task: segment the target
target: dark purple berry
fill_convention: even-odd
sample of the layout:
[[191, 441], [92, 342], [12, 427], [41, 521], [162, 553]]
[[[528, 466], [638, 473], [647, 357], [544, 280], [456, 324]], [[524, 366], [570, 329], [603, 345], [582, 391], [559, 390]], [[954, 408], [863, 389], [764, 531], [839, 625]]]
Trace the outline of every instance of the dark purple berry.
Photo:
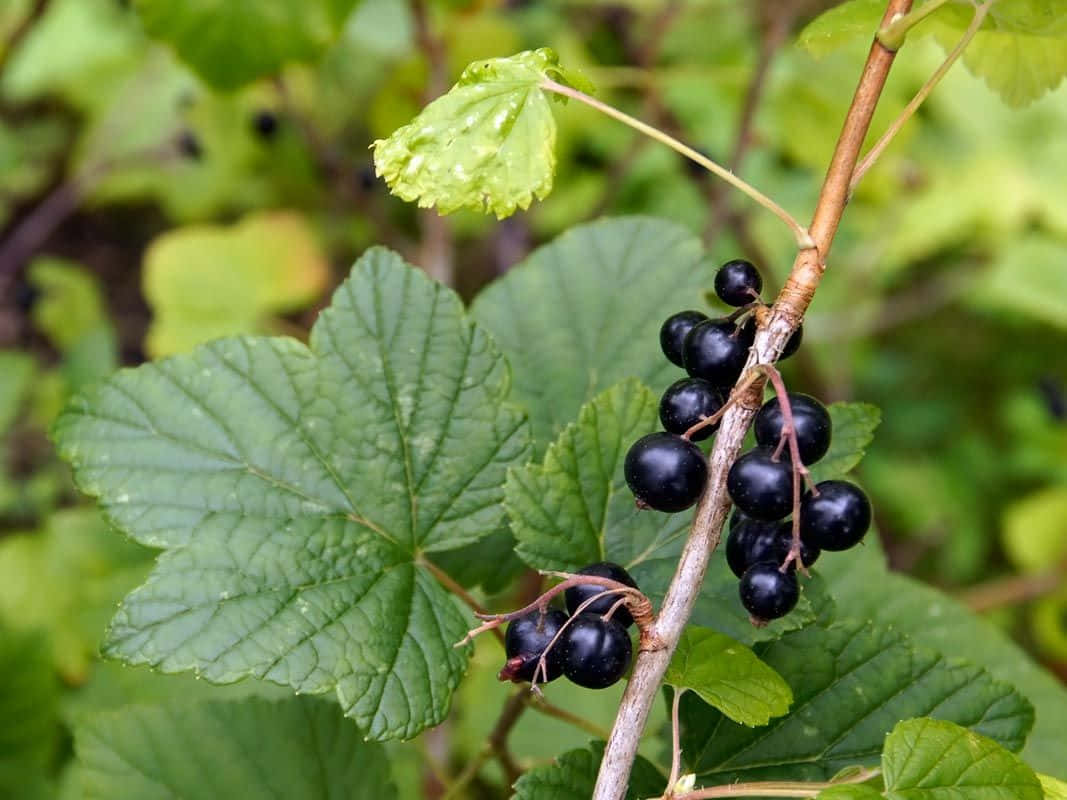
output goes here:
[[741, 578], [739, 589], [742, 604], [749, 613], [758, 620], [767, 621], [782, 617], [794, 608], [799, 598], [799, 587], [795, 571], [781, 572], [778, 564], [772, 561], [764, 561], [752, 565]]
[[[726, 543], [726, 556], [729, 567], [737, 577], [741, 577], [749, 567], [758, 562], [771, 561], [781, 565], [788, 556], [792, 542], [792, 522], [771, 522], [748, 519], [730, 530]], [[819, 549], [808, 545], [801, 541], [801, 560], [805, 566], [810, 566], [816, 561], [820, 553]], [[792, 563], [789, 569], [796, 569]]]
[[856, 485], [846, 481], [828, 480], [816, 484], [817, 495], [807, 492], [800, 503], [800, 525], [802, 539], [810, 545], [829, 551], [840, 551], [848, 549], [860, 542], [871, 524], [871, 506], [866, 494]]
[[[689, 377], [675, 382], [665, 391], [661, 399], [659, 409], [660, 419], [666, 431], [677, 434], [683, 434], [691, 427], [706, 417], [712, 416], [722, 408], [723, 400], [720, 390], [706, 380]], [[700, 429], [691, 436], [693, 441], [703, 440], [711, 436], [718, 427], [718, 422]]]
[[186, 129], [179, 133], [177, 141], [177, 147], [180, 154], [189, 160], [198, 161], [202, 159], [203, 155], [203, 149], [199, 139], [193, 131]]
[[683, 345], [686, 337], [694, 326], [709, 319], [706, 315], [698, 311], [692, 310], [679, 312], [667, 318], [660, 329], [660, 342], [662, 350], [669, 361], [679, 366], [683, 366]]
[[273, 138], [278, 131], [279, 123], [278, 117], [276, 113], [270, 110], [264, 109], [258, 111], [253, 115], [252, 126], [255, 133], [264, 140], [269, 140]]
[[628, 669], [632, 654], [632, 646], [627, 629], [613, 619], [605, 620], [598, 615], [582, 613], [572, 619], [561, 637], [563, 672], [571, 681], [580, 686], [593, 689], [605, 688], [617, 682]]
[[751, 262], [741, 259], [735, 259], [727, 262], [720, 267], [715, 276], [714, 285], [717, 296], [725, 303], [731, 306], [739, 307], [744, 306], [759, 299], [759, 294], [762, 288], [762, 279], [759, 272]]
[[[515, 682], [532, 681], [540, 659], [546, 648], [568, 619], [568, 615], [560, 609], [550, 609], [543, 615], [536, 610], [511, 622], [507, 627], [505, 638], [506, 664], [499, 674], [500, 680], [509, 680]], [[557, 641], [546, 657], [547, 678], [538, 673], [538, 683], [550, 682], [563, 673], [561, 641]]]
[[[813, 464], [825, 455], [830, 446], [832, 424], [828, 411], [817, 399], [806, 394], [788, 393], [795, 429], [800, 457], [803, 464]], [[778, 445], [784, 420], [779, 399], [775, 396], [763, 405], [755, 418], [754, 429], [756, 440], [759, 445], [773, 449]], [[783, 454], [790, 455], [788, 445], [781, 450]]]
[[754, 338], [754, 327], [746, 325], [739, 328], [730, 320], [722, 318], [707, 320], [696, 325], [686, 337], [683, 347], [683, 360], [685, 368], [691, 376], [702, 378], [719, 387], [732, 386], [741, 374]]
[[703, 454], [695, 444], [679, 436], [668, 433], [653, 433], [643, 437], [632, 445], [625, 458], [624, 473], [628, 485], [638, 501], [655, 510], [673, 512], [684, 510], [694, 504], [702, 493], [707, 481], [707, 462]]
[[[628, 586], [636, 588], [637, 584], [629, 573], [620, 565], [610, 562], [598, 562], [581, 569], [577, 574], [590, 575], [612, 579]], [[583, 602], [606, 591], [605, 587], [595, 584], [578, 584], [565, 590], [565, 599], [568, 612], [573, 615]], [[582, 613], [604, 615], [618, 602], [624, 597], [620, 594], [611, 594], [591, 603], [583, 609]], [[634, 621], [627, 607], [623, 605], [617, 608], [611, 618], [628, 628]]]
[[772, 460], [773, 449], [758, 447], [740, 456], [730, 468], [727, 478], [727, 490], [736, 507], [753, 519], [768, 520], [780, 520], [791, 512], [793, 504], [793, 477], [791, 463], [786, 459]]

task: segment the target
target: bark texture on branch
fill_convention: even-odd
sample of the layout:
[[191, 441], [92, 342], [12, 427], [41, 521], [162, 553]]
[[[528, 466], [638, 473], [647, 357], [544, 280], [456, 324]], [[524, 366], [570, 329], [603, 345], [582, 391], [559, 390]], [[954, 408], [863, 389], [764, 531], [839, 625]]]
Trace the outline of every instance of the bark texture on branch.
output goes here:
[[[647, 719], [671, 657], [692, 611], [712, 553], [717, 546], [730, 503], [725, 487], [727, 471], [740, 452], [746, 431], [761, 403], [763, 380], [755, 382], [724, 416], [709, 461], [709, 484], [696, 510], [692, 529], [653, 629], [656, 648], [639, 652], [601, 763], [593, 800], [622, 800], [626, 793], [630, 772]], [[747, 366], [775, 361], [793, 330], [799, 325], [826, 267], [826, 258], [848, 199], [849, 183], [895, 54], [875, 41], [863, 70], [822, 187], [810, 230], [816, 247], [799, 251], [788, 279], [756, 337]], [[889, 0], [883, 23], [910, 10], [913, 0]]]

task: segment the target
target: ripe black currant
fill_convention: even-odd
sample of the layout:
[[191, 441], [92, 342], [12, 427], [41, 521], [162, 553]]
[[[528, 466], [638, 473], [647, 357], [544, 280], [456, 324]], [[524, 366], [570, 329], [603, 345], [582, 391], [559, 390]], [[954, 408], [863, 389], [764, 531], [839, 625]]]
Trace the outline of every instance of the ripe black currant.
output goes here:
[[[712, 416], [722, 408], [723, 400], [720, 390], [704, 379], [689, 377], [675, 382], [665, 391], [661, 399], [659, 409], [660, 419], [666, 431], [677, 434], [682, 434], [705, 417]], [[692, 436], [692, 440], [699, 441], [710, 437], [718, 427], [718, 422], [698, 430]]]
[[754, 618], [767, 621], [782, 617], [794, 608], [799, 598], [799, 587], [795, 571], [781, 572], [778, 563], [771, 561], [764, 561], [755, 564], [748, 568], [740, 580], [739, 589], [742, 604]]
[[265, 140], [271, 140], [278, 131], [279, 124], [279, 120], [276, 113], [267, 109], [262, 109], [255, 112], [252, 119], [252, 127], [254, 132], [260, 137]]
[[575, 684], [588, 688], [596, 689], [605, 688], [615, 683], [628, 669], [632, 654], [632, 645], [626, 629], [613, 619], [605, 620], [600, 615], [583, 613], [572, 618], [560, 639], [563, 673]]
[[[516, 682], [533, 680], [541, 656], [548, 645], [568, 619], [568, 615], [560, 609], [550, 609], [543, 615], [536, 610], [511, 622], [507, 628], [505, 636], [505, 652], [508, 660], [499, 675], [500, 679]], [[563, 672], [561, 638], [546, 656], [547, 678], [537, 673], [538, 683], [549, 682], [559, 677]]]
[[628, 485], [638, 500], [654, 510], [673, 512], [684, 510], [695, 503], [703, 491], [707, 481], [707, 463], [703, 454], [695, 444], [677, 435], [660, 432], [646, 435], [632, 445], [625, 458], [624, 473]]
[[730, 468], [727, 478], [727, 490], [736, 507], [751, 518], [762, 520], [780, 520], [792, 511], [793, 476], [791, 464], [787, 459], [772, 460], [773, 450], [769, 448], [757, 447], [740, 456]]
[[683, 366], [683, 346], [686, 336], [694, 326], [708, 319], [706, 315], [698, 311], [692, 310], [678, 312], [670, 317], [662, 324], [660, 332], [660, 342], [662, 350], [669, 361], [679, 366]]
[[[612, 562], [597, 562], [581, 569], [578, 574], [598, 576], [611, 579], [635, 588], [637, 584], [627, 571], [621, 566]], [[566, 588], [565, 595], [566, 606], [569, 613], [574, 614], [580, 605], [587, 600], [605, 591], [605, 587], [595, 584], [580, 584]], [[582, 613], [605, 615], [623, 596], [617, 593], [606, 596], [587, 605]], [[626, 628], [634, 622], [632, 616], [626, 606], [619, 606], [611, 617]]]
[[702, 378], [719, 387], [731, 386], [741, 374], [754, 338], [754, 326], [745, 325], [739, 328], [731, 321], [725, 318], [707, 320], [694, 326], [685, 339], [683, 346], [683, 357], [684, 367], [691, 376]]
[[803, 339], [803, 325], [801, 324], [796, 329], [787, 341], [779, 357], [779, 361], [786, 359], [795, 353], [798, 349]]
[[[749, 519], [739, 524], [729, 531], [726, 543], [726, 557], [729, 567], [739, 579], [751, 565], [767, 560], [781, 565], [788, 555], [792, 541], [792, 526], [790, 522], [771, 522]], [[806, 544], [801, 541], [801, 560], [805, 566], [810, 566], [818, 559], [820, 552], [818, 548]], [[791, 563], [790, 569], [796, 569]]]
[[192, 130], [186, 129], [180, 132], [177, 139], [177, 147], [180, 154], [184, 157], [190, 160], [197, 161], [201, 160], [203, 156], [203, 149], [198, 136]]
[[727, 262], [720, 267], [715, 276], [714, 286], [717, 296], [726, 304], [737, 307], [744, 306], [757, 300], [762, 287], [762, 279], [759, 272], [751, 262], [741, 259], [735, 259]]
[[865, 493], [856, 485], [846, 481], [828, 480], [815, 485], [819, 494], [806, 493], [801, 502], [800, 511], [800, 525], [802, 539], [811, 545], [830, 551], [839, 551], [848, 549], [860, 542], [870, 526], [871, 518], [871, 506]]
[[[819, 460], [828, 451], [831, 441], [831, 419], [826, 407], [815, 398], [805, 394], [788, 393], [800, 457], [803, 464], [811, 464]], [[755, 418], [754, 429], [756, 440], [759, 445], [773, 449], [777, 447], [784, 421], [779, 398], [775, 396], [763, 405]], [[782, 453], [789, 455], [789, 449], [784, 447]]]

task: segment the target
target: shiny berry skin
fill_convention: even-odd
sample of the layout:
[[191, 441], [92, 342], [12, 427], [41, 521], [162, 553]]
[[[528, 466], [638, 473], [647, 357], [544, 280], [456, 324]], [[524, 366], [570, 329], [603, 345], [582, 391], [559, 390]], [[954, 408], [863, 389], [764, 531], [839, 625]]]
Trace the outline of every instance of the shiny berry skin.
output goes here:
[[[815, 463], [826, 454], [830, 446], [832, 425], [830, 416], [824, 405], [815, 398], [805, 394], [788, 393], [794, 423], [801, 462], [806, 465]], [[757, 443], [761, 446], [773, 449], [778, 445], [784, 420], [778, 397], [774, 396], [762, 406], [754, 421], [754, 430]], [[787, 456], [790, 452], [787, 444], [781, 452]]]
[[731, 306], [740, 307], [756, 301], [762, 288], [762, 279], [759, 272], [752, 263], [742, 259], [737, 259], [726, 262], [720, 267], [715, 276], [714, 285], [716, 295], [725, 303]]
[[593, 689], [605, 688], [617, 682], [629, 668], [632, 654], [632, 646], [627, 629], [613, 619], [605, 621], [600, 615], [583, 613], [571, 619], [560, 640], [563, 674], [577, 685]]
[[[583, 568], [577, 574], [590, 575], [612, 579], [628, 586], [636, 588], [637, 584], [629, 573], [620, 565], [610, 562], [598, 562]], [[581, 604], [587, 600], [606, 591], [605, 587], [595, 584], [578, 584], [565, 590], [565, 601], [568, 612], [573, 615]], [[624, 595], [615, 593], [607, 596], [593, 602], [584, 608], [582, 613], [605, 615]], [[611, 618], [625, 627], [632, 625], [633, 617], [624, 605], [617, 608]]]
[[[726, 543], [726, 557], [729, 567], [739, 579], [751, 565], [759, 562], [768, 561], [781, 565], [788, 555], [792, 541], [792, 522], [770, 522], [755, 520], [747, 520], [730, 530]], [[820, 553], [819, 549], [808, 545], [801, 540], [801, 560], [806, 567], [812, 565], [818, 558]], [[791, 563], [789, 569], [795, 569], [795, 565]]]
[[668, 360], [680, 367], [683, 366], [683, 345], [686, 337], [694, 326], [709, 319], [706, 315], [698, 311], [688, 310], [671, 315], [661, 326], [660, 335], [661, 348]]
[[772, 561], [764, 561], [752, 565], [742, 576], [739, 586], [739, 592], [743, 606], [756, 619], [767, 621], [782, 617], [795, 607], [799, 598], [799, 587], [795, 571], [781, 572], [778, 564]]
[[[543, 616], [536, 610], [509, 623], [505, 636], [505, 652], [508, 660], [499, 675], [500, 679], [516, 682], [533, 680], [542, 653], [568, 619], [568, 615], [560, 609], [550, 609]], [[551, 649], [546, 658], [547, 680], [538, 675], [538, 683], [550, 682], [563, 674], [561, 638]]]
[[841, 551], [851, 548], [862, 540], [871, 523], [871, 506], [866, 494], [856, 485], [846, 481], [828, 480], [816, 485], [818, 496], [808, 492], [802, 499], [800, 509], [801, 538], [811, 545], [830, 551]]
[[707, 462], [703, 454], [695, 444], [676, 435], [668, 433], [653, 433], [643, 437], [632, 445], [625, 458], [624, 473], [626, 481], [637, 500], [655, 510], [670, 512], [681, 511], [691, 506], [700, 498], [707, 481]]
[[798, 350], [803, 339], [803, 325], [801, 324], [792, 334], [785, 344], [782, 352], [779, 357], [779, 361], [789, 358]]
[[[690, 377], [677, 381], [667, 388], [660, 401], [659, 412], [661, 423], [666, 431], [681, 435], [703, 418], [712, 416], [722, 408], [723, 400], [720, 390], [704, 379]], [[692, 437], [693, 441], [704, 440], [713, 434], [718, 427], [718, 422], [696, 431]]]
[[732, 386], [740, 375], [746, 362], [754, 337], [754, 327], [748, 325], [738, 328], [731, 320], [720, 318], [707, 320], [696, 325], [687, 335], [683, 345], [683, 357], [684, 367], [691, 376], [702, 378], [719, 387]]
[[773, 449], [758, 447], [740, 456], [730, 468], [727, 478], [727, 490], [736, 507], [751, 518], [770, 521], [782, 519], [792, 511], [793, 478], [791, 465], [788, 459], [780, 458], [777, 462], [772, 460]]

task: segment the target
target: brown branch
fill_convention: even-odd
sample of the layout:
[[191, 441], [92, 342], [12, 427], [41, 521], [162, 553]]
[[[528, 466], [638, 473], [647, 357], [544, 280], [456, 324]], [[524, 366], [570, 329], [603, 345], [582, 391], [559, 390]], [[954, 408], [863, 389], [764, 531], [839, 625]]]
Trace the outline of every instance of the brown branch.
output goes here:
[[36, 0], [32, 6], [12, 33], [0, 51], [0, 73], [1, 75], [12, 55], [18, 48], [22, 41], [32, 28], [35, 23], [42, 17], [47, 9], [49, 0]]
[[[716, 547], [731, 502], [725, 490], [726, 473], [742, 448], [744, 436], [762, 400], [762, 384], [755, 384], [724, 418], [709, 460], [709, 484], [698, 506], [689, 537], [658, 616], [651, 630], [664, 645], [662, 649], [639, 652], [603, 757], [593, 800], [620, 800], [625, 796], [631, 769], [648, 716], [677, 643], [690, 616], [712, 553]], [[758, 329], [748, 364], [773, 363], [805, 313], [825, 269], [828, 254], [847, 201], [849, 185], [865, 137], [895, 54], [876, 42], [872, 46], [847, 115], [819, 197], [810, 231], [815, 247], [799, 251], [790, 274], [766, 321]], [[912, 0], [888, 0], [884, 21], [910, 9]]]
[[976, 613], [984, 612], [992, 609], [1016, 605], [1032, 600], [1052, 592], [1063, 586], [1066, 565], [1062, 565], [1056, 569], [1048, 572], [1025, 575], [1017, 575], [996, 579], [970, 587], [956, 596], [958, 600]]
[[[437, 565], [427, 560], [420, 560], [418, 563], [425, 567], [438, 581], [444, 588], [458, 597], [478, 615], [488, 615], [488, 611], [461, 585]], [[497, 628], [493, 628], [494, 634], [503, 645], [504, 639], [504, 633]]]

